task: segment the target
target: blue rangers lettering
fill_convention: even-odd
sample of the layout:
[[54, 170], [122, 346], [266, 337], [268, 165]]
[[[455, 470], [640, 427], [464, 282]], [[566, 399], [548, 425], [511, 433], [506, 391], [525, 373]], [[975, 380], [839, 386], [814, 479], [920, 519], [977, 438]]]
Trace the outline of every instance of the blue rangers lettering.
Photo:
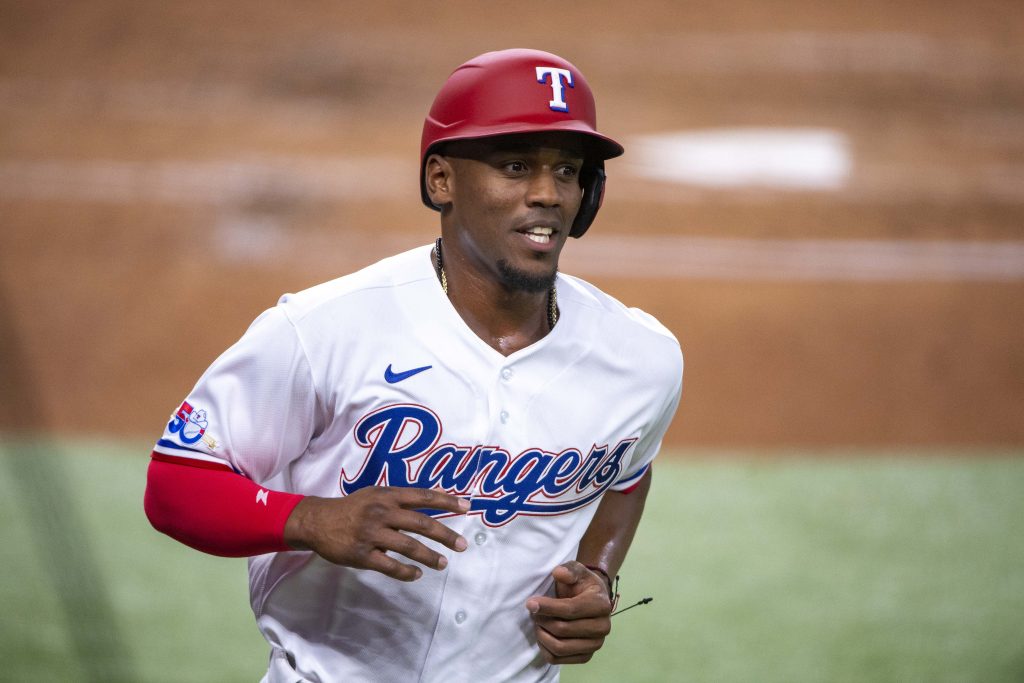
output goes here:
[[440, 489], [454, 495], [472, 495], [470, 514], [478, 514], [490, 526], [504, 525], [519, 515], [557, 515], [577, 510], [598, 499], [620, 474], [624, 457], [635, 442], [635, 438], [624, 439], [613, 448], [593, 445], [586, 456], [578, 449], [570, 448], [557, 453], [531, 448], [514, 456], [497, 446], [465, 446], [448, 443], [437, 445], [443, 429], [440, 420], [433, 411], [420, 405], [396, 404], [379, 409], [363, 417], [353, 429], [355, 440], [367, 453], [361, 469], [351, 476], [341, 469], [340, 489], [345, 496], [367, 486], [396, 486]]

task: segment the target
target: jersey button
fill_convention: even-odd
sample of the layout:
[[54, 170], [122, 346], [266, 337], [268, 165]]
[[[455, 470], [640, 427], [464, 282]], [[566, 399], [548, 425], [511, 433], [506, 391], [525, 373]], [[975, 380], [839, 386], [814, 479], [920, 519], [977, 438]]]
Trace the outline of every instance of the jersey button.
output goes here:
[[475, 543], [479, 546], [485, 544], [487, 540], [487, 535], [483, 532], [477, 532], [474, 537]]
[[461, 624], [465, 622], [467, 615], [464, 610], [460, 610], [455, 613], [454, 619], [457, 624]]
[[508, 411], [502, 410], [499, 415], [500, 421], [504, 424], [508, 422], [510, 418]]
[[514, 374], [514, 372], [511, 368], [507, 367], [501, 370], [501, 375], [504, 380], [510, 380]]

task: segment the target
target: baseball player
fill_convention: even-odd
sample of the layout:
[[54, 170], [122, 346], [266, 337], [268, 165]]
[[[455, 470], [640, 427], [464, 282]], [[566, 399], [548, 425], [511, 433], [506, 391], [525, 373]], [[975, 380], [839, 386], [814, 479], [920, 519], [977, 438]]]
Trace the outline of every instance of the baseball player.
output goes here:
[[584, 235], [601, 205], [605, 161], [622, 153], [622, 146], [597, 131], [592, 91], [576, 66], [550, 53], [518, 49], [484, 54], [458, 67], [443, 85], [423, 126], [419, 181], [423, 202], [440, 213], [440, 238], [346, 276], [282, 298], [212, 364], [174, 413], [153, 451], [144, 507], [155, 528], [199, 550], [223, 556], [248, 556], [252, 610], [272, 650], [265, 681], [557, 681], [561, 664], [588, 662], [610, 631], [613, 583], [640, 519], [651, 478], [651, 465], [680, 399], [683, 363], [678, 342], [654, 317], [623, 305], [583, 280], [558, 272], [558, 257], [568, 238]]

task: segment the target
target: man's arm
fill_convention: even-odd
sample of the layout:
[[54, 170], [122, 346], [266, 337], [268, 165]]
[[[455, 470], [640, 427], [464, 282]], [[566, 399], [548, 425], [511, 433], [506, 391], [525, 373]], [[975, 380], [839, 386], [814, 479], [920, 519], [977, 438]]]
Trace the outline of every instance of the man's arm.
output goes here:
[[282, 536], [286, 520], [303, 496], [266, 489], [233, 471], [226, 465], [153, 453], [148, 471], [144, 502], [145, 513], [155, 529], [193, 548], [218, 556], [241, 557], [290, 550]]
[[600, 567], [610, 577], [614, 577], [618, 572], [627, 554], [642, 516], [652, 479], [652, 467], [648, 470], [635, 486], [626, 493], [611, 491], [604, 496], [593, 519], [581, 541], [577, 557], [578, 561], [587, 565]]
[[451, 529], [418, 510], [435, 509], [463, 515], [469, 509], [468, 501], [437, 491], [416, 488], [368, 487], [342, 498], [321, 498], [269, 490], [224, 466], [153, 453], [145, 495], [145, 511], [154, 528], [191, 547], [216, 555], [237, 557], [297, 549], [312, 550], [329, 561], [351, 567], [374, 570], [403, 581], [414, 581], [422, 575], [420, 568], [386, 555], [389, 550], [439, 571], [447, 565], [447, 559], [411, 536], [416, 533], [460, 552], [466, 549], [466, 540]]
[[[610, 582], [622, 565], [642, 515], [652, 476], [649, 468], [634, 488], [627, 492], [610, 491], [603, 496], [596, 513], [581, 541], [576, 561], [571, 561], [557, 567], [552, 573], [555, 580], [556, 597], [533, 596], [525, 603], [534, 621], [536, 637], [546, 660], [555, 664], [586, 663], [602, 645], [611, 628], [610, 617], [612, 606]], [[598, 568], [606, 574], [589, 569], [586, 565]]]

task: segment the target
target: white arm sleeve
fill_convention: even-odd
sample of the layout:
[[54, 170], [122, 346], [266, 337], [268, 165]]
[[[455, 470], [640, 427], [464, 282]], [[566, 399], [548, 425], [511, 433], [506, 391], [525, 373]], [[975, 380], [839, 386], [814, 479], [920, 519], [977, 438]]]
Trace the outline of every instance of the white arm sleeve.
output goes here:
[[280, 305], [261, 314], [239, 340], [214, 361], [170, 420], [155, 450], [170, 455], [225, 462], [238, 472], [259, 483], [276, 474], [305, 451], [315, 431], [317, 396], [307, 358], [295, 329]]
[[636, 443], [628, 470], [621, 475], [611, 489], [617, 491], [627, 489], [636, 483], [646, 472], [649, 466], [659, 451], [665, 434], [673, 419], [681, 397], [682, 385], [682, 367], [680, 372], [676, 386], [668, 395], [666, 401], [656, 419], [652, 422], [651, 426]]

